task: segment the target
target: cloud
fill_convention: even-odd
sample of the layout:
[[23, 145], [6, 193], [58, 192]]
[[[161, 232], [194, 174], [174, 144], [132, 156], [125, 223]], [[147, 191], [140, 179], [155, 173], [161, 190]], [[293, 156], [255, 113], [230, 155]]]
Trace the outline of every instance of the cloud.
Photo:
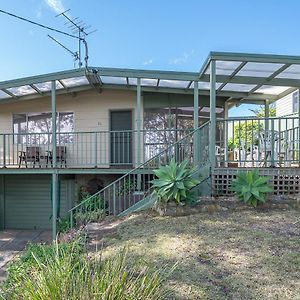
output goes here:
[[41, 5], [36, 9], [35, 14], [36, 12], [36, 17], [37, 19], [41, 19], [42, 15], [42, 9]]
[[57, 13], [61, 13], [65, 11], [66, 10], [61, 0], [45, 0], [46, 4], [55, 12]]
[[154, 60], [155, 59], [150, 59], [145, 61], [144, 60], [143, 65], [147, 66], [148, 65], [153, 64]]
[[189, 51], [191, 52], [185, 52], [181, 55], [175, 58], [169, 60], [169, 64], [174, 64], [178, 65], [186, 63], [191, 55], [194, 54], [194, 50]]

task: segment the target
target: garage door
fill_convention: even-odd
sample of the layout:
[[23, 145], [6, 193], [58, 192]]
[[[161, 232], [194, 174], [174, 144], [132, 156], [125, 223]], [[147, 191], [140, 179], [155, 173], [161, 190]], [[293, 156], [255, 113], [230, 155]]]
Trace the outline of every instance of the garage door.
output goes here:
[[[51, 217], [52, 213], [51, 208], [51, 177], [48, 175], [7, 175], [4, 179], [5, 225], [5, 229], [51, 229]], [[62, 179], [60, 186], [60, 214], [62, 218], [71, 207], [73, 180], [67, 179]]]

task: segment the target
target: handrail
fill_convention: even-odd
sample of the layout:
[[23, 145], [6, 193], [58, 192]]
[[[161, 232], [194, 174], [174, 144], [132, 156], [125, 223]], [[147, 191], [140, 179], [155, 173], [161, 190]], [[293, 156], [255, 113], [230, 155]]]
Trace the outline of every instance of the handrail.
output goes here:
[[152, 161], [154, 161], [163, 154], [165, 153], [173, 147], [179, 144], [184, 140], [193, 135], [194, 133], [199, 131], [210, 124], [210, 121], [208, 121], [195, 130], [192, 131], [174, 143], [170, 145], [152, 157], [148, 160], [142, 163], [119, 178], [115, 181], [111, 183], [101, 190], [94, 194], [89, 197], [69, 210], [68, 213], [72, 214], [73, 211], [86, 204], [94, 198], [107, 190], [118, 182], [120, 182], [124, 179], [132, 174], [136, 174], [137, 171], [142, 168], [148, 164]]

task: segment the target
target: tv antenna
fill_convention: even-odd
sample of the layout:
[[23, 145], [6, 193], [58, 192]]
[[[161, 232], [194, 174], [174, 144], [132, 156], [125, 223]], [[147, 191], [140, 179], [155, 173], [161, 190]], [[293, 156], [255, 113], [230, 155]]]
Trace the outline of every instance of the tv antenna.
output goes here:
[[82, 60], [82, 46], [83, 44], [85, 50], [85, 54], [84, 59], [86, 69], [88, 66], [88, 61], [89, 57], [88, 50], [88, 45], [86, 39], [87, 36], [93, 33], [98, 30], [90, 30], [91, 26], [86, 24], [77, 17], [73, 18], [73, 19], [68, 16], [67, 13], [71, 10], [69, 9], [55, 16], [57, 17], [61, 17], [60, 16], [64, 17], [67, 21], [65, 24], [72, 32], [72, 34], [77, 35], [78, 43], [78, 51], [74, 52], [69, 49], [57, 40], [54, 38], [48, 35], [49, 37], [66, 50], [73, 55], [75, 62], [78, 60], [78, 66], [80, 69], [83, 65]]
[[47, 36], [51, 39], [56, 43], [59, 45], [72, 55], [74, 59], [74, 67], [76, 62], [77, 61], [79, 60], [79, 56], [77, 51], [75, 52], [66, 47], [66, 46], [59, 41], [55, 38], [48, 34]]

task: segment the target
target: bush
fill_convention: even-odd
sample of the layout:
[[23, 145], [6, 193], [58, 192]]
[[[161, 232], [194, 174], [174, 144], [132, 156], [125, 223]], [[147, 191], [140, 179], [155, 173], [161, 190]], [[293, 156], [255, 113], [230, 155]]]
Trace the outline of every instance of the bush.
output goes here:
[[[114, 257], [105, 260], [101, 259], [99, 260], [88, 257], [86, 253], [82, 251], [81, 245], [75, 243], [63, 245], [59, 244], [52, 246], [38, 246], [30, 247], [22, 258], [11, 266], [9, 273], [8, 282], [4, 287], [2, 293], [4, 299], [38, 299], [42, 300], [47, 299], [57, 300], [55, 299], [82, 300], [89, 299], [93, 300], [100, 299], [112, 299], [116, 300], [139, 299], [164, 299], [169, 293], [163, 288], [163, 283], [172, 270], [166, 272], [166, 269], [154, 270], [150, 270], [149, 267], [143, 267], [137, 264], [130, 266], [127, 264], [126, 257], [127, 252], [126, 248]], [[23, 272], [15, 272], [17, 264]]]
[[201, 182], [193, 177], [195, 170], [188, 167], [188, 160], [178, 164], [173, 158], [169, 165], [163, 166], [156, 170], [153, 171], [158, 178], [151, 181], [155, 192], [158, 196], [160, 200], [164, 202], [175, 201], [178, 203], [184, 202], [187, 203], [193, 201], [193, 196], [191, 192], [191, 189]]
[[254, 207], [261, 203], [265, 203], [267, 194], [273, 191], [272, 187], [268, 185], [268, 177], [260, 176], [257, 171], [250, 171], [246, 172], [239, 172], [236, 177], [232, 183], [232, 189], [240, 200]]

